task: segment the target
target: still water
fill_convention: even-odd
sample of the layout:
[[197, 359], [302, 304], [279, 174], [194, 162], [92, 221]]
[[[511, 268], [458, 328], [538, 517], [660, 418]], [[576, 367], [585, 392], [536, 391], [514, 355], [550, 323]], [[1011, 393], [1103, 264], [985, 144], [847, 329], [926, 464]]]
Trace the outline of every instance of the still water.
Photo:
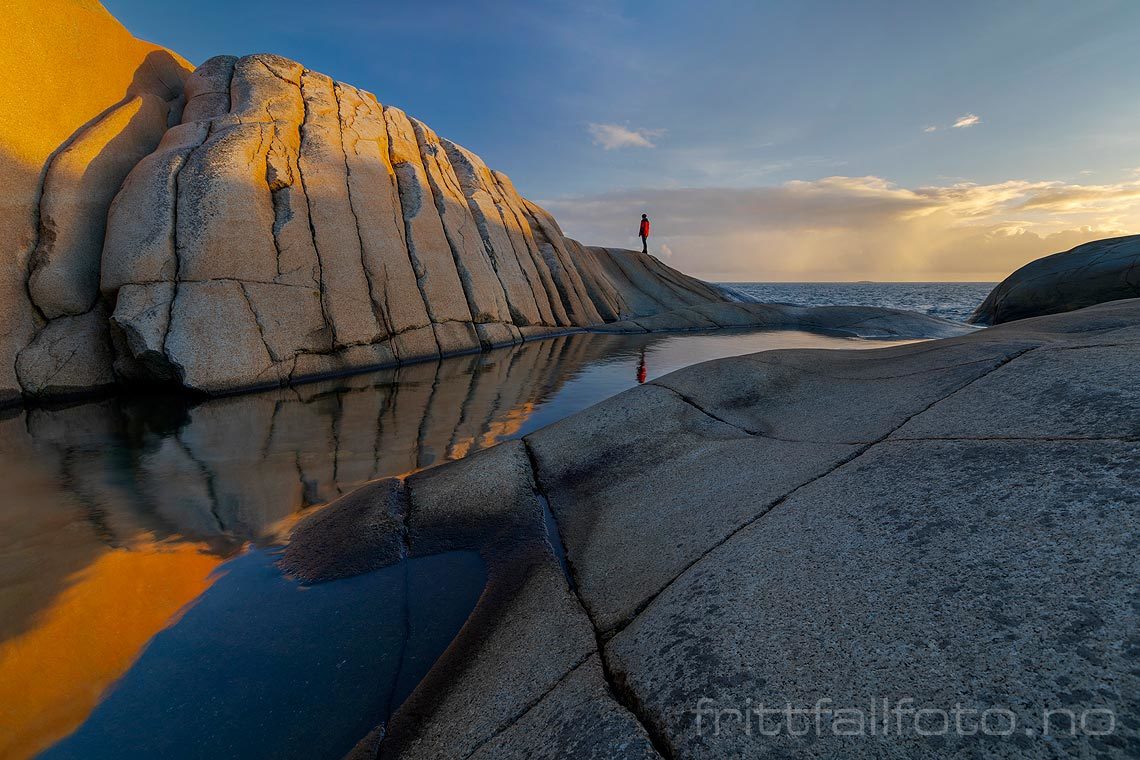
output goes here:
[[299, 516], [373, 478], [409, 473], [527, 433], [639, 383], [699, 361], [776, 348], [870, 348], [889, 344], [791, 331], [742, 332], [630, 335], [578, 334], [500, 350], [259, 393], [192, 403], [173, 397], [115, 398], [61, 407], [0, 411], [0, 476], [4, 484], [0, 515], [0, 757], [154, 757], [340, 757], [406, 697], [459, 630], [482, 591], [487, 574], [477, 553], [455, 552], [413, 559], [354, 578], [307, 586], [280, 574], [273, 560]]

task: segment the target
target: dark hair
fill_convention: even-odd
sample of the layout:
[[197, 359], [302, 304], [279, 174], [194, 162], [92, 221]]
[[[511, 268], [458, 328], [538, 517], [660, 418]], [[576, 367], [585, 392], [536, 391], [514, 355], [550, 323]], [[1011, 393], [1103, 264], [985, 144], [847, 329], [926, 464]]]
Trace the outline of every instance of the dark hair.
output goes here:
[[644, 212], [642, 215], [642, 218], [647, 218], [647, 216]]

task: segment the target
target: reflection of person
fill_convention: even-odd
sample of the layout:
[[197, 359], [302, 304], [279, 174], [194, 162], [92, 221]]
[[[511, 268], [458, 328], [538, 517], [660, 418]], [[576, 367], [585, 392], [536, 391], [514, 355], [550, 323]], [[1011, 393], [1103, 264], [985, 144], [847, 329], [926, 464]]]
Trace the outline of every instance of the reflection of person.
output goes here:
[[642, 347], [640, 354], [639, 362], [637, 370], [637, 382], [642, 385], [647, 379], [646, 356], [645, 349]]
[[646, 214], [643, 213], [640, 221], [638, 236], [642, 239], [643, 248], [642, 252], [647, 254], [647, 239], [650, 233], [650, 222]]

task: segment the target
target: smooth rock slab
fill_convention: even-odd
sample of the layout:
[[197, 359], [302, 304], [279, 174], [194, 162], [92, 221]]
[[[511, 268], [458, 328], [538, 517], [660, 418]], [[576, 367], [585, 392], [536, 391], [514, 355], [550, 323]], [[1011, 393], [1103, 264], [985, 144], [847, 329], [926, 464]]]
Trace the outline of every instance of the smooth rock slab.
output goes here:
[[897, 439], [920, 438], [1074, 438], [1123, 437], [1140, 439], [1140, 376], [1137, 365], [1140, 358], [1140, 336], [1136, 336], [1129, 351], [1118, 345], [1104, 346], [1045, 347], [1031, 351], [914, 418], [891, 436]]
[[632, 715], [614, 700], [604, 680], [598, 655], [592, 655], [512, 726], [486, 743], [471, 756], [471, 760], [509, 759], [530, 760], [554, 760], [568, 757], [606, 759], [659, 758], [644, 730]]
[[672, 389], [711, 414], [751, 432], [780, 439], [842, 443], [869, 443], [888, 434], [911, 416], [1000, 366], [1004, 361], [1037, 345], [1031, 342], [992, 342], [971, 339], [911, 344], [872, 351], [813, 349], [775, 350], [691, 366], [652, 381], [656, 384]]
[[[944, 442], [884, 443], [802, 490], [699, 562], [606, 646], [610, 666], [642, 700], [644, 710], [678, 756], [900, 758], [1037, 757], [1128, 757], [1140, 752], [1135, 578], [1140, 576], [1136, 534], [1140, 518], [1140, 445], [1114, 442]], [[719, 735], [715, 730], [716, 709], [811, 708], [825, 698], [824, 708], [860, 708], [867, 717], [872, 701], [907, 699], [916, 708], [1012, 710], [1018, 727], [1012, 736], [919, 736], [911, 715], [905, 735], [837, 736], [825, 716], [822, 730], [791, 737], [785, 721], [780, 735], [764, 736], [753, 713], [750, 732], [732, 713], [722, 713]], [[1112, 710], [1116, 728], [1112, 736], [1068, 735], [1063, 721], [1051, 740], [1040, 738], [1043, 710]], [[1104, 729], [1106, 712], [1087, 717], [1093, 731]], [[926, 715], [925, 731], [938, 722]]]
[[447, 652], [390, 721], [381, 757], [420, 758], [465, 757], [517, 720], [597, 648], [592, 628], [568, 586], [547, 538], [540, 503], [535, 495], [529, 462], [522, 444], [516, 441], [494, 447], [441, 467], [428, 469], [409, 477], [408, 541], [412, 556], [462, 549], [477, 549], [488, 565], [489, 583], [473, 614]]
[[539, 483], [558, 521], [578, 589], [596, 627], [603, 632], [619, 626], [700, 556], [796, 487], [827, 471], [858, 450], [856, 446], [780, 441], [753, 436], [705, 414], [662, 387], [643, 386], [614, 397], [525, 438], [537, 460]]

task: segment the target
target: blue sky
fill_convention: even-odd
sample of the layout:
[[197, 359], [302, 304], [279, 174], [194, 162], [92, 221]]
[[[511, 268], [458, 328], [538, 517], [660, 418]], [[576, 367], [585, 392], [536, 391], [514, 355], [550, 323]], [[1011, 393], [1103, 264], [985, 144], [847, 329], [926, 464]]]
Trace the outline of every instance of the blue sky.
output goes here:
[[[885, 279], [989, 277], [1083, 234], [1085, 240], [1135, 228], [1140, 216], [1133, 204], [1140, 156], [1140, 91], [1135, 60], [1140, 44], [1140, 3], [1126, 1], [942, 2], [480, 2], [387, 3], [358, 0], [159, 3], [149, 0], [103, 0], [134, 34], [171, 47], [196, 63], [218, 53], [276, 52], [374, 92], [381, 101], [402, 107], [511, 175], [524, 195], [547, 203], [572, 234], [612, 245], [631, 242], [624, 215], [646, 205], [657, 223], [659, 252], [701, 274], [737, 279], [842, 279], [864, 275]], [[1000, 255], [966, 256], [971, 266], [952, 266], [952, 251], [913, 253], [914, 240], [943, 236], [943, 228], [1011, 239]], [[862, 224], [905, 227], [908, 249], [863, 267], [867, 245], [889, 239], [886, 228], [869, 238]], [[808, 214], [801, 229], [763, 212], [787, 202]], [[847, 199], [871, 215], [852, 225], [834, 218]], [[1042, 202], [1040, 194], [1068, 192], [1065, 208]], [[826, 195], [820, 225], [812, 226], [810, 211]], [[843, 243], [831, 262], [818, 246], [832, 247]], [[679, 208], [699, 215], [703, 232]], [[969, 235], [954, 245], [981, 245]]]

